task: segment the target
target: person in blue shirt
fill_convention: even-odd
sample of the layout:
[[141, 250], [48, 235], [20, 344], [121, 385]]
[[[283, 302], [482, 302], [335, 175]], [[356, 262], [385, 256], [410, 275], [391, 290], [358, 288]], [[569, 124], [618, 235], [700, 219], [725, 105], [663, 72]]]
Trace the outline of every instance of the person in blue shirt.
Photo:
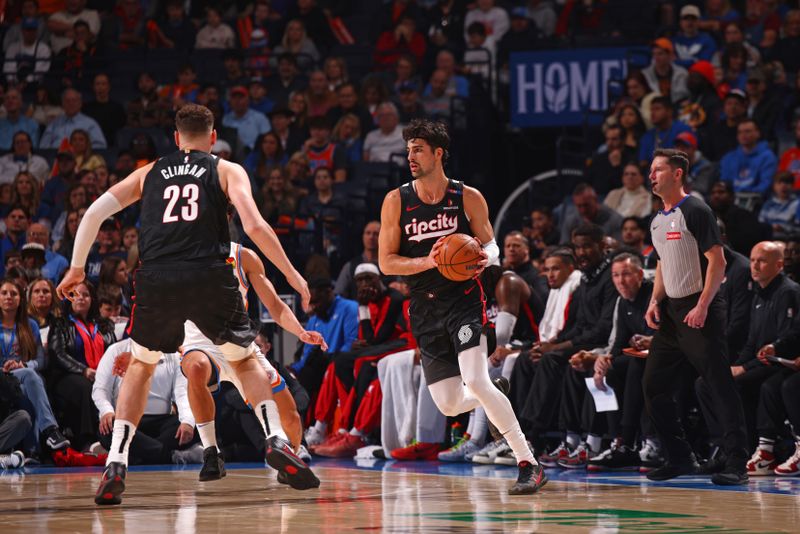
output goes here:
[[243, 144], [252, 150], [259, 135], [266, 133], [272, 130], [269, 120], [263, 113], [250, 108], [250, 101], [249, 92], [244, 86], [236, 86], [230, 90], [231, 111], [225, 114], [222, 121], [223, 125], [237, 130], [239, 138]]
[[23, 102], [21, 92], [14, 88], [10, 88], [5, 94], [3, 103], [6, 111], [6, 117], [0, 120], [0, 148], [4, 151], [8, 151], [12, 149], [13, 138], [16, 133], [22, 131], [28, 134], [33, 148], [38, 147], [39, 135], [39, 126], [36, 121], [26, 116], [22, 112]]
[[[12, 250], [21, 251], [23, 246], [26, 242], [26, 238], [25, 233], [28, 227], [30, 220], [30, 216], [24, 207], [15, 204], [10, 210], [5, 219], [6, 230], [5, 234], [0, 242], [0, 255], [4, 260], [6, 253]], [[5, 269], [4, 264], [0, 268], [0, 276], [5, 276]]]
[[677, 57], [676, 63], [688, 68], [695, 62], [699, 60], [711, 60], [717, 48], [716, 41], [708, 34], [699, 30], [700, 9], [695, 5], [684, 5], [680, 12], [680, 32], [672, 39]]
[[775, 239], [785, 239], [800, 231], [798, 217], [800, 209], [800, 200], [793, 191], [794, 177], [790, 172], [782, 171], [775, 175], [773, 183], [773, 193], [763, 205], [759, 214], [759, 222], [770, 225]]
[[724, 155], [720, 163], [720, 178], [724, 181], [731, 182], [735, 193], [759, 193], [765, 196], [772, 184], [777, 167], [777, 158], [765, 141], [760, 141], [760, 130], [756, 122], [751, 119], [743, 119], [737, 127], [737, 138], [739, 145], [736, 149]]
[[331, 360], [337, 353], [349, 351], [358, 336], [358, 302], [335, 295], [331, 278], [316, 278], [308, 282], [311, 295], [310, 304], [312, 314], [306, 326], [308, 330], [318, 331], [328, 343], [328, 353], [324, 353], [315, 345], [305, 344], [299, 354], [300, 359], [289, 367], [296, 373], [299, 381], [312, 397], [320, 388], [324, 374]]
[[103, 149], [107, 148], [107, 142], [102, 130], [95, 120], [81, 112], [82, 106], [82, 96], [77, 90], [69, 88], [64, 91], [62, 97], [62, 107], [64, 111], [64, 115], [55, 118], [46, 128], [39, 142], [39, 149], [59, 149], [62, 141], [69, 138], [74, 130], [79, 129], [85, 130], [89, 135], [93, 149]]
[[41, 268], [41, 275], [54, 283], [59, 281], [69, 265], [67, 258], [53, 251], [50, 246], [50, 233], [48, 229], [45, 225], [38, 223], [33, 223], [28, 226], [26, 233], [26, 244], [30, 245], [35, 244], [39, 245], [43, 247], [44, 259], [44, 264]]
[[651, 118], [654, 127], [646, 132], [640, 140], [639, 151], [639, 159], [644, 165], [648, 165], [654, 151], [659, 148], [674, 148], [675, 139], [680, 133], [692, 131], [691, 127], [673, 118], [673, 104], [669, 97], [659, 96], [652, 99], [650, 106]]

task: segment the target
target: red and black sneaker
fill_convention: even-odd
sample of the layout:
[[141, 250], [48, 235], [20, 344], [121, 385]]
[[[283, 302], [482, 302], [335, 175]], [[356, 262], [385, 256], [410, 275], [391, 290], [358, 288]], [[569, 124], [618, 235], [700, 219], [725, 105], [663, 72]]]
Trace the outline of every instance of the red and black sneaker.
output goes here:
[[121, 462], [112, 462], [107, 465], [102, 477], [94, 499], [96, 504], [101, 505], [116, 505], [121, 503], [121, 496], [125, 488], [125, 479], [127, 471], [127, 467]]
[[267, 444], [266, 461], [273, 468], [280, 472], [286, 473], [286, 482], [293, 488], [299, 490], [305, 490], [319, 487], [320, 482], [305, 462], [294, 453], [289, 442], [277, 436], [272, 436], [267, 439]]
[[539, 464], [533, 464], [526, 461], [518, 463], [519, 472], [517, 482], [507, 491], [511, 495], [527, 495], [536, 493], [542, 487], [546, 484], [548, 480], [543, 467]]

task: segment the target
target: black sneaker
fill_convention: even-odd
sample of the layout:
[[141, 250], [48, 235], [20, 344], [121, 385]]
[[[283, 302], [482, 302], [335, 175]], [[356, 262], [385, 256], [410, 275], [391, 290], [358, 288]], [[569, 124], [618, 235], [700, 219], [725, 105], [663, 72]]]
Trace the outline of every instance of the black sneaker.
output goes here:
[[286, 472], [282, 471], [278, 471], [277, 478], [277, 482], [281, 484], [288, 485], [289, 485], [288, 476]]
[[59, 450], [70, 446], [70, 442], [63, 434], [57, 426], [53, 425], [45, 429], [43, 432], [45, 439], [45, 445], [52, 450]]
[[699, 474], [710, 475], [716, 474], [722, 472], [725, 468], [727, 464], [727, 457], [723, 451], [719, 450], [715, 450], [706, 462], [701, 464], [698, 472]]
[[507, 491], [511, 495], [527, 495], [536, 493], [542, 487], [546, 484], [548, 480], [543, 467], [541, 465], [523, 461], [518, 464], [519, 472], [517, 482]]
[[672, 463], [668, 461], [662, 466], [647, 473], [646, 477], [652, 481], [665, 481], [680, 476], [694, 474], [698, 472], [699, 467], [693, 457], [687, 463]]
[[587, 466], [587, 470], [596, 472], [603, 471], [638, 471], [641, 466], [641, 460], [638, 452], [623, 444], [614, 442], [610, 448], [589, 459]]
[[720, 471], [711, 475], [711, 480], [713, 484], [718, 485], [730, 486], [737, 485], [743, 485], [749, 483], [749, 477], [745, 466], [743, 462], [740, 462], [741, 465], [732, 466], [731, 464], [727, 465]]
[[120, 462], [112, 462], [107, 465], [102, 477], [94, 499], [96, 504], [101, 505], [117, 505], [121, 503], [121, 496], [125, 488], [125, 479], [127, 471], [127, 467]]
[[203, 465], [199, 474], [199, 481], [203, 482], [207, 481], [218, 480], [226, 476], [226, 472], [222, 455], [214, 446], [206, 448], [203, 452]]
[[272, 436], [267, 439], [266, 443], [267, 447], [266, 460], [269, 465], [280, 472], [285, 472], [288, 484], [293, 488], [299, 490], [305, 490], [319, 487], [320, 482], [306, 463], [301, 460], [293, 451], [289, 442], [277, 436]]
[[[492, 382], [498, 390], [499, 390], [506, 396], [508, 396], [510, 389], [510, 382], [505, 377], [501, 376], [493, 379], [492, 378]], [[500, 440], [504, 437], [495, 426], [491, 421], [488, 421], [488, 427], [494, 442]]]

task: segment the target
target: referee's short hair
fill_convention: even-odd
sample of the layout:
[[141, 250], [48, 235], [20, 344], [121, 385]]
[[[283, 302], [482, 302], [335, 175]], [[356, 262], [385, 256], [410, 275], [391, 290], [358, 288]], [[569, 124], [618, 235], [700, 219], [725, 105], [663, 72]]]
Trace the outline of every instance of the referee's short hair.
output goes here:
[[654, 151], [653, 158], [662, 157], [666, 158], [668, 164], [674, 170], [680, 169], [682, 172], [681, 180], [684, 185], [688, 176], [689, 162], [688, 155], [684, 152], [679, 150], [673, 149], [659, 148]]
[[598, 225], [591, 223], [582, 223], [575, 228], [572, 232], [572, 238], [579, 236], [587, 237], [596, 244], [601, 244], [605, 236], [603, 229]]
[[624, 262], [628, 261], [640, 270], [643, 270], [643, 265], [641, 259], [638, 255], [628, 252], [623, 252], [613, 257], [612, 264]]

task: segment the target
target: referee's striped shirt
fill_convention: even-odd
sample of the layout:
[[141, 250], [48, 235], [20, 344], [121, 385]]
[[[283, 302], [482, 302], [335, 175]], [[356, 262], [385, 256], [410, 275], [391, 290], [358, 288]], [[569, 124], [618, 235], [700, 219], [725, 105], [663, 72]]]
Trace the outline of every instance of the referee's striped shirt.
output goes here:
[[722, 245], [719, 229], [713, 211], [702, 201], [688, 194], [669, 211], [661, 211], [652, 219], [650, 230], [657, 258], [660, 262], [662, 277], [667, 296], [671, 298], [681, 298], [702, 292], [708, 262], [703, 254], [715, 245]]

